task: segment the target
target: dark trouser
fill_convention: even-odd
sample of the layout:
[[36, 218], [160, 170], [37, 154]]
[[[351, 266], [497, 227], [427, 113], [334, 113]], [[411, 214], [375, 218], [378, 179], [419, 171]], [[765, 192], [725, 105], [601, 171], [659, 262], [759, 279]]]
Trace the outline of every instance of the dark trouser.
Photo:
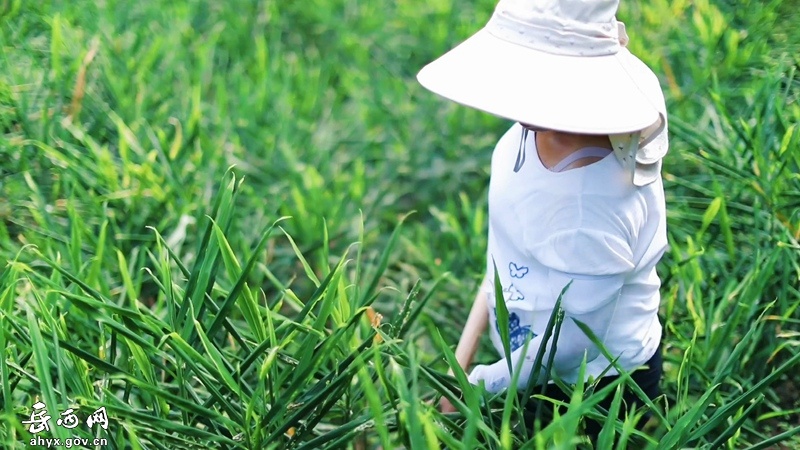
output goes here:
[[[659, 383], [662, 373], [662, 363], [661, 346], [643, 368], [630, 373], [631, 378], [652, 401], [660, 395]], [[622, 420], [628, 411], [633, 411], [644, 404], [630, 388], [624, 387], [622, 403], [618, 417]], [[549, 384], [546, 389], [544, 395], [554, 400], [569, 403], [569, 396], [554, 384]], [[592, 441], [596, 440], [604, 424], [586, 418], [586, 434]], [[553, 405], [546, 401], [539, 406], [542, 410], [542, 425], [548, 423], [552, 418]], [[595, 391], [599, 391], [615, 381], [619, 376], [615, 375], [604, 377], [596, 383]], [[526, 405], [526, 415], [533, 420], [536, 412], [538, 401], [531, 398]], [[614, 396], [614, 390], [597, 405], [609, 411]], [[636, 424], [636, 428], [641, 430], [652, 415], [648, 411]]]

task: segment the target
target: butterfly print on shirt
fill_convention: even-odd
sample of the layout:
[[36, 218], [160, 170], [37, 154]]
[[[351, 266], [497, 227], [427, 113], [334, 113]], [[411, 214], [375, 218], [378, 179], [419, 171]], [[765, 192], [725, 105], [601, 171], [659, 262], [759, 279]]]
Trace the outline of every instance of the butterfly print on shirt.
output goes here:
[[[509, 313], [509, 340], [511, 351], [514, 351], [523, 346], [527, 338], [533, 339], [538, 335], [531, 331], [531, 327], [529, 325], [521, 326], [519, 316], [515, 313]], [[494, 323], [499, 334], [499, 326], [497, 322]], [[495, 318], [496, 316], [496, 308], [495, 310]]]
[[512, 284], [507, 288], [503, 290], [505, 297], [506, 302], [511, 301], [520, 301], [525, 299], [524, 295]]
[[509, 262], [509, 268], [510, 276], [514, 278], [523, 278], [529, 271], [528, 267], [524, 266], [518, 266], [513, 262]]

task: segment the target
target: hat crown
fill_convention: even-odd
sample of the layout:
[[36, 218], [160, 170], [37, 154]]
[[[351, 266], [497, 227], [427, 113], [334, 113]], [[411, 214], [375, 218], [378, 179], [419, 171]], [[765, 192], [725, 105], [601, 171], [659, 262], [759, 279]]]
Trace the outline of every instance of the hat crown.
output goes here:
[[600, 23], [613, 21], [619, 5], [619, 1], [613, 0], [501, 0], [497, 6], [508, 10], [521, 11], [532, 11], [544, 16], [551, 16], [582, 23]]
[[619, 0], [500, 0], [491, 19], [486, 27], [487, 31], [502, 39], [537, 50], [549, 53], [568, 56], [603, 56], [617, 53], [620, 48], [620, 40], [619, 25], [615, 17], [619, 4]]

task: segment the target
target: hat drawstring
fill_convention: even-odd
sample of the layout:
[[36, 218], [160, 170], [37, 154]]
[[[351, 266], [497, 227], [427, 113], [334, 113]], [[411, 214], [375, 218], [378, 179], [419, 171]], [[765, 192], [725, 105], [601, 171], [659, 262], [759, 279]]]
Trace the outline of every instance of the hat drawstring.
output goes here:
[[525, 161], [526, 153], [526, 145], [529, 128], [523, 127], [519, 146], [518, 153], [514, 168], [514, 173], [518, 172], [521, 168]]

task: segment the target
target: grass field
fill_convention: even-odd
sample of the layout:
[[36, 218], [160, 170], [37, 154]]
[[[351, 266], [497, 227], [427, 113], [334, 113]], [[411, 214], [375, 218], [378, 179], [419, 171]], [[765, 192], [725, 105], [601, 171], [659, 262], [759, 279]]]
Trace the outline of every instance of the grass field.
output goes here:
[[[49, 1], [0, 0], [0, 317], [0, 448], [29, 448], [32, 437], [91, 439], [74, 447], [149, 449], [218, 448], [318, 449], [323, 448], [574, 448], [587, 445], [578, 433], [581, 417], [605, 417], [587, 386], [575, 386], [568, 412], [545, 428], [521, 421], [514, 396], [493, 396], [469, 387], [462, 373], [447, 377], [448, 362], [484, 267], [488, 170], [491, 147], [509, 123], [441, 100], [415, 84], [416, 70], [477, 30], [488, 19], [495, 2], [446, 0], [379, 2], [344, 0]], [[620, 16], [628, 25], [632, 49], [660, 75], [670, 110], [671, 150], [665, 161], [670, 249], [661, 263], [665, 364], [658, 418], [645, 436], [632, 436], [631, 421], [607, 421], [598, 448], [799, 448], [800, 423], [800, 107], [798, 3], [791, 1], [656, 0], [624, 3]], [[51, 428], [32, 436], [29, 421], [39, 400], [46, 405]], [[445, 393], [461, 412], [445, 416], [436, 411], [435, 400]], [[84, 421], [103, 406], [109, 419], [107, 429]], [[81, 420], [73, 429], [55, 423], [68, 408]], [[482, 362], [497, 359], [486, 339], [477, 358]], [[93, 438], [107, 439], [107, 447], [91, 446]]]

